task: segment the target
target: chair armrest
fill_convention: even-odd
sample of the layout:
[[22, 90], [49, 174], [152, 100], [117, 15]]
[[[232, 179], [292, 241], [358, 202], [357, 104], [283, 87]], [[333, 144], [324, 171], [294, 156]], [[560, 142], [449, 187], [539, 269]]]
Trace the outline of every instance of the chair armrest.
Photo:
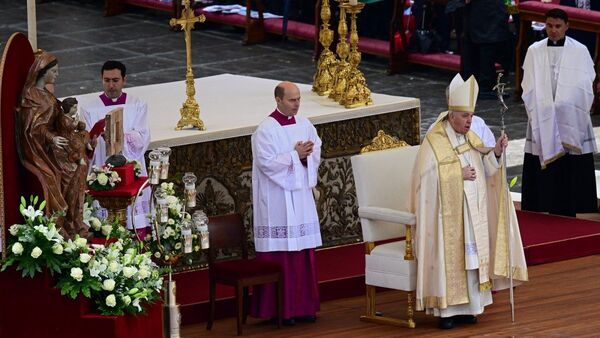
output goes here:
[[376, 207], [372, 207], [359, 207], [358, 214], [359, 212], [359, 217], [364, 218], [401, 224], [408, 225], [416, 225], [416, 216], [411, 213], [393, 209], [388, 208]]

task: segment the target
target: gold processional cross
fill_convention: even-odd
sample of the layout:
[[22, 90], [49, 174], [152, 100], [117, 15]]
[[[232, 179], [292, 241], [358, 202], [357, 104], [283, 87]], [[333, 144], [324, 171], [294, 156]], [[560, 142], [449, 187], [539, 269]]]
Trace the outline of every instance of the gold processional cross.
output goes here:
[[185, 32], [186, 58], [186, 92], [187, 98], [180, 110], [181, 117], [175, 129], [180, 130], [184, 127], [189, 125], [203, 131], [205, 129], [203, 121], [199, 117], [199, 106], [195, 99], [195, 94], [194, 77], [192, 69], [191, 48], [191, 31], [197, 22], [203, 23], [206, 20], [204, 15], [195, 16], [193, 11], [190, 7], [190, 0], [185, 0], [185, 6], [179, 19], [172, 18], [169, 23], [173, 28], [177, 25], [181, 25], [181, 30]]

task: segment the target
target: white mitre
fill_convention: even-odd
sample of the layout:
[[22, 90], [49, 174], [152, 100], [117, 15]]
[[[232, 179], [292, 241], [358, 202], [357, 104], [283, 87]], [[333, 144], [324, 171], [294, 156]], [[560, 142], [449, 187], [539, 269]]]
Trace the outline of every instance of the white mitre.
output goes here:
[[451, 111], [474, 112], [479, 89], [477, 82], [474, 76], [469, 77], [467, 81], [463, 80], [460, 74], [456, 74], [449, 86], [448, 95], [448, 109]]

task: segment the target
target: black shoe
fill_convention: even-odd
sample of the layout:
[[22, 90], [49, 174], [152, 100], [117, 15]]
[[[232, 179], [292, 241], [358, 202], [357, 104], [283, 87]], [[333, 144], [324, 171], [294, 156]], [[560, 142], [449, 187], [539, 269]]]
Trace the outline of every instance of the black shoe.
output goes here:
[[309, 316], [304, 316], [294, 317], [294, 318], [296, 322], [309, 323], [315, 323], [317, 319], [318, 318], [314, 315], [307, 315]]
[[477, 319], [475, 316], [471, 315], [458, 315], [453, 317], [454, 321], [454, 322], [464, 324], [475, 324], [477, 323]]
[[293, 326], [295, 325], [295, 321], [294, 318], [290, 318], [288, 319], [284, 319], [282, 320], [282, 324], [285, 326]]
[[454, 322], [453, 317], [441, 317], [439, 323], [439, 328], [442, 329], [452, 329], [454, 326]]

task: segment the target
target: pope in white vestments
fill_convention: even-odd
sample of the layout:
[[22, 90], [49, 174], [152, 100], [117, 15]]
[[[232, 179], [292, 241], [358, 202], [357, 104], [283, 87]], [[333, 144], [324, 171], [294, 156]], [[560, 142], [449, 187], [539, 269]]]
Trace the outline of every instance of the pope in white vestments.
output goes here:
[[[281, 82], [275, 90], [277, 109], [259, 125], [252, 137], [253, 167], [252, 174], [253, 206], [253, 226], [256, 251], [256, 259], [278, 263], [283, 268], [283, 316], [284, 324], [291, 325], [298, 321], [314, 322], [316, 313], [320, 308], [314, 248], [322, 245], [319, 221], [312, 189], [317, 184], [318, 168], [320, 163], [321, 141], [313, 125], [306, 118], [296, 115], [300, 105], [300, 92], [297, 86], [289, 82]], [[268, 318], [277, 316], [276, 307], [276, 294], [273, 285], [255, 287], [251, 314], [256, 317]]]
[[[108, 112], [117, 108], [123, 107], [123, 125], [124, 141], [122, 154], [129, 160], [138, 160], [141, 164], [141, 176], [147, 176], [146, 162], [144, 156], [150, 142], [150, 132], [148, 124], [148, 113], [146, 103], [139, 99], [123, 92], [122, 90], [126, 80], [126, 73], [125, 66], [117, 61], [107, 61], [102, 68], [102, 73], [104, 92], [92, 99], [83, 100], [79, 105], [80, 109], [80, 115], [86, 123], [88, 131], [92, 129], [98, 121], [103, 120]], [[150, 208], [150, 189], [145, 189], [142, 196], [138, 200], [135, 206], [135, 225], [137, 229], [143, 229], [149, 226], [148, 215]], [[106, 161], [106, 144], [103, 137], [97, 137], [97, 143], [91, 163], [90, 168], [94, 165], [101, 167]], [[131, 206], [127, 212], [127, 228], [132, 229]]]
[[552, 9], [546, 13], [546, 31], [549, 37], [531, 45], [528, 49], [523, 66], [522, 96], [528, 116], [522, 184], [522, 209], [574, 217], [578, 213], [597, 213], [596, 181], [593, 155], [597, 150], [596, 142], [590, 117], [590, 111], [594, 98], [593, 82], [595, 78], [594, 65], [586, 46], [565, 35], [568, 28], [568, 18], [566, 13], [559, 9]]
[[[472, 75], [465, 83], [458, 73], [449, 86], [449, 111], [442, 114], [427, 134], [419, 150], [413, 174], [412, 208], [416, 216], [415, 246], [417, 266], [416, 308], [440, 317], [440, 328], [451, 329], [455, 324], [476, 322], [475, 316], [481, 314], [486, 306], [492, 303], [491, 290], [507, 288], [509, 284], [508, 278], [511, 267], [515, 281], [527, 281], [527, 269], [515, 211], [507, 192], [506, 182], [500, 160], [508, 141], [505, 135], [500, 137], [493, 148], [485, 148], [481, 139], [470, 129], [479, 86]], [[509, 240], [511, 252], [509, 260]]]

